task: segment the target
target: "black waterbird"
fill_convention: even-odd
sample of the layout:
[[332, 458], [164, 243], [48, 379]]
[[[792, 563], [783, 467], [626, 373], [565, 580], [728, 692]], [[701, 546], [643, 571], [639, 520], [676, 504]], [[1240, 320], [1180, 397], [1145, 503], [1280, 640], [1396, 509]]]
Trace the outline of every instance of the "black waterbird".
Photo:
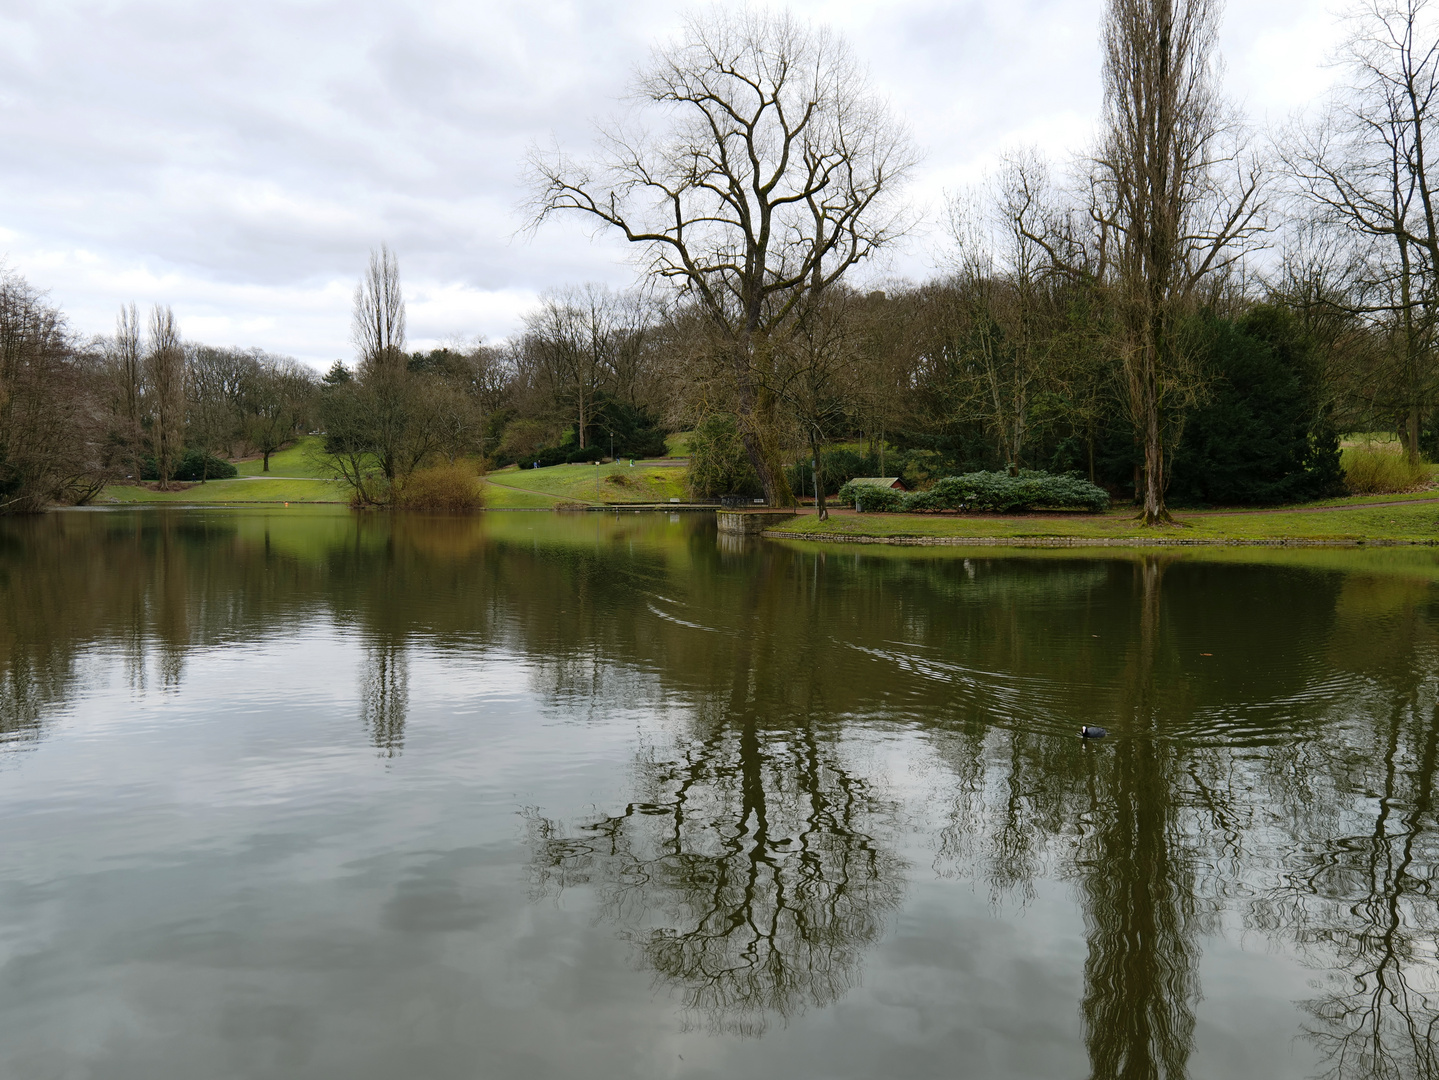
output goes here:
[[1080, 731], [1081, 739], [1096, 739], [1105, 737], [1108, 734], [1107, 729], [1098, 726], [1082, 725]]

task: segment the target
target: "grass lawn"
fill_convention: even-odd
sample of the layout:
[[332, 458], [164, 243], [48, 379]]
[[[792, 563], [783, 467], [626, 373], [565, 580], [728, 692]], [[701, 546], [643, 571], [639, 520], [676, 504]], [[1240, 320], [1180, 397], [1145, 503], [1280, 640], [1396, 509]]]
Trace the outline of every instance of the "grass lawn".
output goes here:
[[[271, 455], [269, 476], [285, 477], [329, 478], [330, 474], [313, 456], [323, 445], [323, 439], [315, 436], [304, 436], [293, 445]], [[263, 458], [234, 463], [240, 477], [268, 475], [262, 472]]]
[[1149, 529], [1138, 526], [1129, 510], [1100, 514], [1038, 514], [1025, 516], [864, 514], [841, 511], [822, 524], [810, 513], [777, 526], [776, 532], [803, 540], [847, 537], [1028, 540], [1062, 538], [1125, 540], [1160, 540], [1180, 543], [1293, 539], [1314, 542], [1346, 542], [1375, 540], [1439, 542], [1439, 500], [1413, 501], [1394, 506], [1378, 506], [1362, 502], [1326, 510], [1286, 510], [1258, 513], [1233, 512], [1178, 513], [1174, 516], [1184, 527]]
[[561, 501], [559, 497], [538, 492], [523, 490], [502, 484], [493, 483], [487, 478], [483, 485], [483, 497], [485, 507], [495, 509], [551, 509]]
[[643, 503], [667, 503], [671, 498], [687, 499], [683, 484], [684, 469], [638, 465], [631, 469], [624, 461], [607, 465], [582, 464], [560, 465], [538, 469], [509, 468], [488, 474], [486, 478], [488, 489], [503, 488], [551, 497], [556, 500], [601, 504]]
[[178, 504], [276, 503], [281, 502], [320, 503], [348, 503], [349, 492], [339, 481], [308, 478], [268, 478], [260, 479], [236, 478], [191, 485], [182, 490], [166, 492], [153, 491], [145, 487], [113, 484], [105, 489], [95, 503]]

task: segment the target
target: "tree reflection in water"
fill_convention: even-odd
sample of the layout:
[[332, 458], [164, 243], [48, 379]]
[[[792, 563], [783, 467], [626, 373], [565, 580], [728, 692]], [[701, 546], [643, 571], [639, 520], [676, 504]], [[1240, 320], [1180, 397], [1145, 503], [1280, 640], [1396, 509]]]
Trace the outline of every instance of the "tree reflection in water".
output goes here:
[[[568, 837], [554, 820], [531, 816], [532, 878], [537, 897], [584, 883], [595, 888], [604, 911], [636, 946], [637, 960], [679, 991], [686, 1014], [716, 1031], [758, 1036], [770, 1023], [837, 1000], [858, 978], [863, 951], [881, 936], [886, 916], [899, 904], [906, 867], [880, 837], [889, 805], [841, 759], [838, 731], [815, 731], [811, 717], [822, 710], [818, 668], [802, 649], [783, 649], [765, 608], [788, 603], [771, 564], [745, 586], [736, 616], [742, 632], [725, 637], [732, 650], [721, 665], [729, 689], [708, 703], [718, 718], [701, 721], [705, 732], [674, 755], [639, 758], [635, 772], [642, 796], [617, 814], [593, 818]], [[790, 696], [794, 719], [760, 722], [760, 704], [779, 714]]]
[[367, 644], [363, 661], [361, 696], [362, 721], [375, 747], [386, 757], [395, 757], [402, 751], [408, 707], [408, 662], [403, 642], [390, 639], [380, 639]]
[[711, 732], [670, 761], [650, 757], [637, 763], [643, 797], [617, 813], [587, 821], [570, 837], [554, 822], [539, 816], [530, 818], [534, 890], [540, 896], [585, 883], [596, 888], [604, 914], [624, 927], [642, 963], [680, 991], [685, 1010], [713, 1029], [758, 1036], [774, 1016], [786, 1020], [809, 1006], [821, 1007], [838, 999], [856, 980], [863, 950], [880, 936], [886, 915], [899, 904], [904, 866], [875, 835], [884, 807], [866, 783], [841, 764], [834, 744], [808, 728], [764, 731], [752, 714]]
[[1430, 587], [1407, 587], [1357, 578], [1348, 581], [1338, 604], [1340, 623], [1333, 663], [1350, 667], [1367, 677], [1373, 706], [1348, 722], [1340, 739], [1306, 744], [1290, 763], [1303, 791], [1284, 806], [1296, 854], [1283, 863], [1278, 883], [1255, 906], [1256, 923], [1307, 948], [1311, 964], [1325, 973], [1321, 993], [1303, 1004], [1313, 1018], [1307, 1034], [1324, 1052], [1333, 1080], [1435, 1080], [1439, 1075], [1439, 840], [1436, 835], [1434, 783], [1439, 764], [1439, 639], [1430, 620]]
[[1187, 1073], [1199, 995], [1196, 933], [1200, 925], [1192, 862], [1177, 832], [1166, 787], [1175, 761], [1158, 742], [1138, 735], [1115, 745], [1098, 772], [1089, 818], [1094, 828], [1078, 844], [1073, 871], [1078, 877], [1088, 942], [1081, 1007], [1093, 1078], [1183, 1078]]
[[1165, 561], [1148, 557], [1136, 566], [1138, 626], [1121, 689], [1123, 734], [1091, 762], [1086, 831], [1078, 842], [1073, 872], [1078, 878], [1089, 948], [1084, 970], [1085, 991], [1081, 1006], [1092, 1075], [1097, 1080], [1119, 1078], [1180, 1080], [1187, 1075], [1198, 997], [1197, 895], [1192, 848], [1178, 819], [1181, 766], [1172, 744], [1163, 740], [1163, 708], [1161, 704], [1162, 592]]

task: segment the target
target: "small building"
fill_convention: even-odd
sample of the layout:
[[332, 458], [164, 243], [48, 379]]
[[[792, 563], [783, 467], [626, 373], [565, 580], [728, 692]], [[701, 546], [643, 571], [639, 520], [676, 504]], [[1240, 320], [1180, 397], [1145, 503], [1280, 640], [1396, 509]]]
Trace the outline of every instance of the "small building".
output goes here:
[[900, 491], [907, 491], [906, 487], [899, 477], [858, 477], [849, 482], [856, 485], [869, 486], [894, 489]]

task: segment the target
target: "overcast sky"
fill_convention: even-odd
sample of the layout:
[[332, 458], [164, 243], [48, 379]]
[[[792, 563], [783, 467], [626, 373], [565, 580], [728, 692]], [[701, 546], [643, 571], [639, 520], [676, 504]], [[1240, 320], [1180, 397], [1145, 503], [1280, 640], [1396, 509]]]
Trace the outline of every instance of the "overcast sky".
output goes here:
[[[623, 246], [574, 221], [549, 223], [533, 238], [518, 236], [522, 157], [532, 141], [585, 149], [593, 121], [613, 111], [634, 67], [678, 28], [681, 6], [644, 0], [534, 4], [473, 0], [463, 3], [320, 0], [217, 2], [0, 0], [0, 256], [60, 305], [81, 333], [108, 333], [121, 302], [172, 304], [187, 338], [287, 353], [320, 365], [348, 354], [349, 299], [369, 248], [384, 240], [397, 251], [406, 288], [411, 344], [420, 348], [453, 336], [503, 338], [540, 291], [567, 283], [628, 284], [634, 273]], [[844, 32], [895, 110], [908, 120], [925, 155], [911, 194], [936, 220], [945, 193], [976, 179], [1007, 149], [1029, 144], [1062, 158], [1088, 143], [1099, 109], [1098, 26], [1104, 0], [895, 0], [884, 4], [803, 0], [791, 9]], [[1336, 73], [1325, 64], [1341, 33], [1330, 0], [1252, 0], [1229, 4], [1222, 35], [1227, 90], [1256, 122], [1278, 121], [1323, 95]], [[878, 272], [918, 279], [929, 272], [938, 238], [922, 232]]]

